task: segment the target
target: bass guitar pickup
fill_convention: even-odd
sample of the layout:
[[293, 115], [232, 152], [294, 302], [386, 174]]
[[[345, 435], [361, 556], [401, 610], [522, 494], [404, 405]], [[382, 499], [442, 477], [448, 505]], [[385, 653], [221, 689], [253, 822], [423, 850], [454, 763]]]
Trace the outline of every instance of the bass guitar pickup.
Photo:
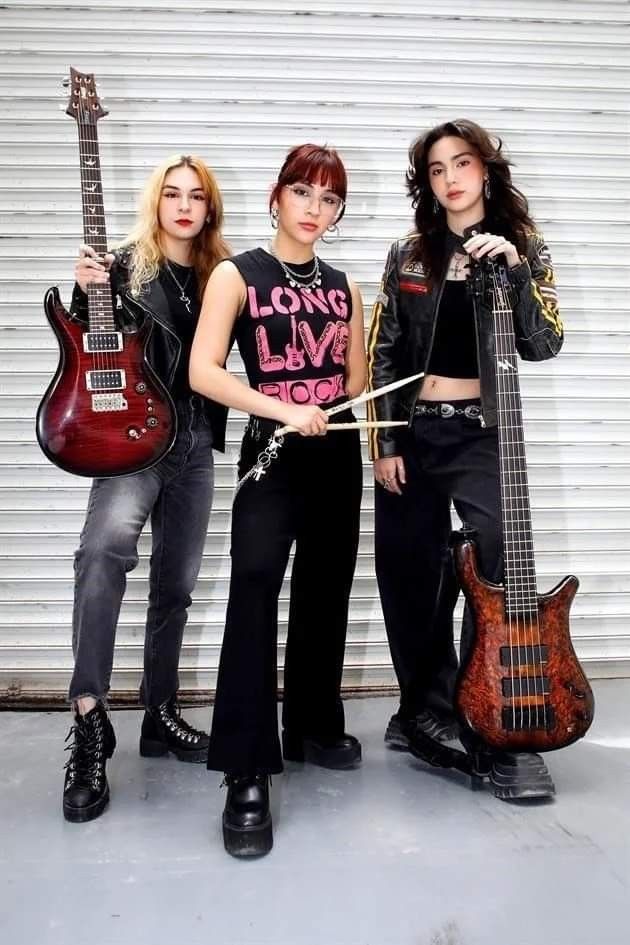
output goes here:
[[113, 412], [128, 410], [128, 404], [121, 393], [92, 394], [92, 410], [95, 412]]
[[121, 332], [83, 332], [83, 348], [85, 353], [119, 352], [123, 350], [123, 340]]
[[113, 369], [111, 370], [95, 370], [87, 371], [85, 375], [87, 389], [91, 391], [109, 391], [122, 390], [126, 387], [125, 369]]

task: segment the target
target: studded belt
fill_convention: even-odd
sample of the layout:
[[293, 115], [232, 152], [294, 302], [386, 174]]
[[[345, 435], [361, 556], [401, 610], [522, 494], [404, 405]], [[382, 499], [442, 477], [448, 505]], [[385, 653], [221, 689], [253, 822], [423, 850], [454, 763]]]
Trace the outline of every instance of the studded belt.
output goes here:
[[456, 416], [462, 416], [472, 420], [481, 420], [482, 416], [481, 406], [477, 403], [468, 404], [464, 406], [446, 402], [434, 402], [430, 403], [422, 402], [415, 405], [414, 412], [414, 416], [418, 417], [427, 416], [434, 416], [446, 419]]

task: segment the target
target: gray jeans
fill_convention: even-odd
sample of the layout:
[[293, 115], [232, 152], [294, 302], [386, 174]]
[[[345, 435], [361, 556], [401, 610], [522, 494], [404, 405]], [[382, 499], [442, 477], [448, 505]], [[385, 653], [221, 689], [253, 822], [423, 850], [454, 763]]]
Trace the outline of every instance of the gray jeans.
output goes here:
[[213, 494], [213, 462], [211, 430], [190, 401], [178, 406], [179, 430], [174, 446], [162, 461], [149, 470], [120, 478], [94, 480], [89, 498], [86, 518], [75, 560], [75, 591], [73, 617], [73, 647], [75, 666], [69, 690], [70, 700], [89, 695], [104, 701], [109, 691], [117, 623], [126, 584], [126, 576], [138, 563], [137, 544], [141, 532], [150, 515], [152, 532], [149, 603], [145, 630], [144, 667], [140, 696], [144, 706], [158, 706], [177, 692], [179, 655], [191, 597], [201, 564]]

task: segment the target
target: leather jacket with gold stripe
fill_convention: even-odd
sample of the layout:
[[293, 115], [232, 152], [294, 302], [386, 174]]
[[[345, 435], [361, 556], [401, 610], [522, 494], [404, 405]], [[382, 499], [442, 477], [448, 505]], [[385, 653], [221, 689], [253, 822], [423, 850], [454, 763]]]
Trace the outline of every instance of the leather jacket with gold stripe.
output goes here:
[[[372, 390], [421, 371], [426, 372], [430, 360], [438, 309], [448, 266], [444, 265], [442, 279], [430, 288], [420, 263], [410, 262], [411, 238], [394, 242], [389, 251], [381, 284], [373, 309], [368, 339], [368, 388]], [[559, 352], [563, 342], [563, 326], [559, 315], [552, 263], [548, 248], [541, 234], [535, 231], [528, 239], [526, 254], [520, 264], [507, 271], [511, 287], [517, 352], [524, 360], [536, 361], [551, 358]], [[473, 305], [478, 349], [483, 423], [487, 426], [496, 426], [495, 353], [492, 313], [487, 293], [483, 290], [478, 299], [473, 293]], [[406, 420], [410, 425], [421, 382], [400, 388], [368, 403], [368, 420]], [[406, 432], [404, 427], [376, 429], [368, 431], [371, 460], [400, 454], [400, 431]], [[461, 238], [448, 231], [445, 256], [448, 260], [456, 249], [463, 253], [462, 244], [468, 234]]]

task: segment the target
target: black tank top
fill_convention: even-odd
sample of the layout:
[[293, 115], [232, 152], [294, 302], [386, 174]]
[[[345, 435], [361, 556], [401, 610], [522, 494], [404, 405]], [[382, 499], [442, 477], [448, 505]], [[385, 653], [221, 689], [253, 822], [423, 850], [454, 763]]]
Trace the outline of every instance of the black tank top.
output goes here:
[[473, 379], [479, 377], [478, 357], [473, 305], [467, 290], [467, 280], [446, 280], [444, 286], [438, 310], [432, 348], [427, 373], [445, 377]]
[[[307, 294], [303, 288], [290, 286], [279, 262], [268, 251], [258, 248], [230, 258], [246, 283], [246, 303], [235, 324], [235, 336], [251, 387], [265, 394], [293, 404], [323, 404], [342, 399], [345, 395], [345, 364], [352, 305], [351, 295], [345, 274], [320, 260], [321, 285]], [[313, 262], [302, 265], [290, 264], [290, 268], [300, 275], [312, 272]]]

